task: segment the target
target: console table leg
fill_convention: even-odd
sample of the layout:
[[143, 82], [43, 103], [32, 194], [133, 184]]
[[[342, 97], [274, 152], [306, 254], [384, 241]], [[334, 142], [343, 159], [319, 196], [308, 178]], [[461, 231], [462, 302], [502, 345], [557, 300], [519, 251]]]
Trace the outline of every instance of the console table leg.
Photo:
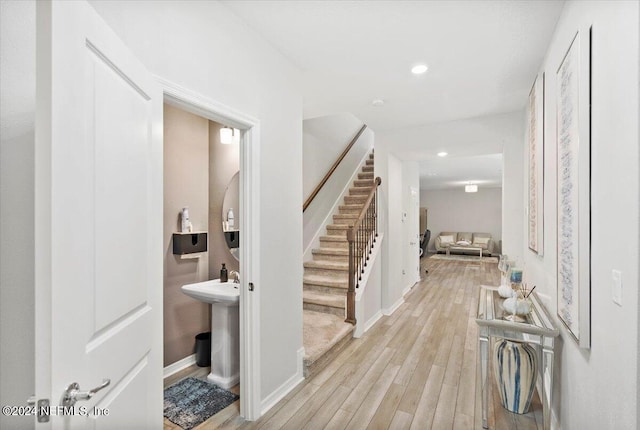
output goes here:
[[488, 337], [483, 336], [479, 337], [480, 364], [481, 376], [481, 380], [482, 412], [482, 425], [484, 429], [488, 429], [488, 398], [489, 394], [488, 371], [488, 347], [489, 341]]
[[545, 347], [543, 348], [542, 378], [542, 382], [543, 392], [541, 397], [541, 401], [543, 406], [543, 428], [546, 430], [550, 430], [550, 416], [552, 404], [552, 396], [553, 390], [552, 383], [553, 379], [554, 355], [553, 350]]

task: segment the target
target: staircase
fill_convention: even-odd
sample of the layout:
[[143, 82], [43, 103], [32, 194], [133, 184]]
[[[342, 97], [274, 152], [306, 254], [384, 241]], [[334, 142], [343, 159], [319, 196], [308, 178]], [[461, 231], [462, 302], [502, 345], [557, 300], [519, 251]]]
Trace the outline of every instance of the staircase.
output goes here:
[[306, 376], [321, 368], [350, 341], [354, 328], [352, 324], [345, 322], [346, 310], [346, 297], [348, 286], [349, 260], [349, 245], [347, 239], [347, 229], [353, 225], [362, 209], [369, 193], [374, 184], [374, 155], [372, 152], [362, 168], [339, 209], [339, 213], [333, 216], [334, 223], [326, 226], [326, 235], [320, 237], [320, 247], [312, 250], [313, 260], [304, 263], [303, 292], [303, 320], [304, 324], [305, 370]]

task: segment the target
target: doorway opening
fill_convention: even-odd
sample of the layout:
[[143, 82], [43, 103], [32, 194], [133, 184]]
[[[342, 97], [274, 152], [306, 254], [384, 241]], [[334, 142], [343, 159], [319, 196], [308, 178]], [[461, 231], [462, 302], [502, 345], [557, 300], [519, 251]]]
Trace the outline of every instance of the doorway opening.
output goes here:
[[[189, 325], [206, 323], [206, 331], [211, 330], [211, 305], [198, 302], [182, 293], [178, 284], [220, 279], [223, 262], [229, 282], [237, 282], [239, 293], [239, 323], [238, 327], [239, 361], [236, 365], [239, 375], [239, 384], [232, 383], [228, 390], [240, 394], [239, 414], [247, 420], [256, 420], [260, 415], [259, 330], [259, 297], [257, 291], [250, 291], [250, 285], [257, 281], [259, 262], [257, 227], [259, 220], [258, 200], [259, 192], [258, 174], [259, 170], [258, 120], [166, 81], [159, 80], [164, 92], [165, 128], [165, 151], [167, 151], [167, 137], [175, 138], [181, 130], [167, 130], [169, 118], [184, 118], [194, 123], [189, 127], [186, 140], [164, 154], [165, 178], [165, 228], [180, 227], [174, 206], [189, 206], [179, 200], [188, 196], [194, 199], [197, 209], [190, 209], [190, 220], [195, 230], [208, 232], [208, 252], [194, 261], [177, 260], [165, 242], [164, 322], [165, 326], [165, 386], [191, 375], [207, 379], [209, 368], [195, 366], [193, 352], [194, 333], [177, 333], [180, 329], [169, 325], [181, 318]], [[177, 302], [188, 302], [200, 311], [190, 312]], [[167, 265], [174, 265], [173, 279], [167, 282]], [[233, 136], [230, 144], [223, 143], [229, 130]], [[186, 169], [190, 178], [180, 177], [179, 169]], [[177, 200], [167, 201], [167, 195], [181, 195]], [[169, 179], [166, 173], [173, 173], [174, 178]], [[184, 352], [185, 342], [191, 343]], [[194, 317], [200, 321], [187, 321]], [[189, 186], [190, 181], [197, 185]]]

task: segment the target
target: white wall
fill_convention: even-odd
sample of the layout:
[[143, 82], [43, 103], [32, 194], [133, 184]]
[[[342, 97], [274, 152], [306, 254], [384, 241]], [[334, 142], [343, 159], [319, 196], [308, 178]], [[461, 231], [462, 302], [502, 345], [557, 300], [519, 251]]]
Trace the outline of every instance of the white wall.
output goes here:
[[[411, 187], [418, 188], [418, 167], [417, 163], [410, 161], [403, 162], [391, 152], [393, 146], [376, 141], [375, 164], [375, 175], [381, 177], [382, 183], [379, 189], [379, 230], [384, 233], [385, 238], [382, 244], [382, 297], [381, 304], [383, 313], [387, 315], [393, 312], [403, 301], [403, 295], [413, 284], [419, 280], [419, 239], [410, 239], [409, 235], [417, 235], [419, 226], [419, 207], [411, 208], [409, 192]], [[403, 222], [405, 212], [408, 218]], [[410, 246], [411, 240], [417, 243]], [[411, 210], [415, 212], [410, 214]]]
[[[319, 237], [325, 234], [325, 225], [333, 223], [332, 215], [342, 203], [342, 196], [347, 194], [364, 160], [374, 147], [374, 132], [367, 127], [357, 141], [304, 212], [303, 217], [303, 250], [305, 250], [305, 260], [311, 259], [311, 249], [319, 247]], [[341, 114], [305, 120], [303, 124], [303, 180], [305, 192], [304, 196], [305, 200], [322, 179], [330, 168], [363, 125], [362, 121], [349, 114]]]
[[420, 197], [420, 206], [428, 208], [428, 227], [431, 231], [431, 238], [428, 249], [433, 251], [435, 238], [443, 231], [456, 232], [479, 232], [490, 233], [496, 247], [502, 236], [502, 188], [487, 188], [479, 187], [477, 193], [466, 193], [463, 188], [444, 190], [422, 190]]
[[[33, 2], [13, 1], [1, 1], [0, 6], [0, 159], [0, 346], [0, 405], [24, 405], [26, 399], [35, 392], [34, 325], [34, 230], [34, 140], [35, 102], [35, 6]], [[2, 414], [0, 418], [0, 428], [23, 429], [34, 428], [34, 417], [9, 417]]]
[[[307, 198], [322, 179], [326, 173], [363, 125], [363, 122], [350, 113], [338, 114], [306, 119], [303, 122], [303, 199]], [[352, 150], [356, 149], [357, 143]]]
[[[394, 153], [402, 160], [415, 160], [427, 153], [434, 158], [439, 151], [445, 151], [456, 157], [464, 157], [488, 154], [503, 153], [503, 213], [510, 215], [503, 218], [501, 232], [503, 250], [516, 257], [522, 255], [524, 210], [521, 200], [523, 189], [522, 167], [523, 157], [522, 141], [524, 133], [523, 110], [509, 113], [493, 115], [436, 123], [390, 131], [378, 132], [376, 136], [376, 146], [381, 147], [402, 146], [402, 153]], [[431, 228], [432, 236], [439, 233]], [[428, 221], [431, 226], [431, 214]]]
[[[300, 209], [302, 205], [302, 100], [300, 88], [300, 72], [277, 51], [251, 30], [222, 4], [217, 2], [145, 1], [124, 2], [118, 1], [94, 1], [93, 5], [124, 41], [155, 74], [260, 120], [260, 173], [261, 261], [256, 288], [261, 288], [261, 387], [263, 400], [297, 372], [297, 350], [302, 347], [302, 263], [301, 244], [302, 218]], [[283, 169], [283, 156], [288, 161]]]
[[[165, 79], [260, 120], [260, 175], [262, 186], [260, 196], [261, 231], [259, 240], [261, 259], [256, 287], [261, 289], [261, 395], [263, 399], [296, 374], [298, 365], [297, 352], [302, 346], [302, 218], [300, 208], [302, 204], [302, 100], [300, 88], [300, 72], [277, 51], [251, 30], [221, 3], [205, 2], [98, 1], [91, 3], [115, 31], [153, 73]], [[2, 34], [3, 45], [7, 34], [15, 41], [26, 42], [6, 66], [14, 80], [10, 83], [17, 91], [12, 101], [26, 106], [25, 117], [33, 117], [34, 53], [32, 44], [35, 30], [33, 3], [28, 1], [29, 6], [9, 6], [21, 9], [18, 16], [3, 17]], [[26, 156], [22, 163], [27, 169], [11, 182], [16, 191], [22, 194], [26, 202], [24, 217], [33, 216], [29, 206], [33, 200], [32, 153], [14, 154], [7, 163], [21, 162], [20, 155]], [[24, 346], [25, 340], [7, 347], [3, 337], [2, 355], [29, 361], [33, 354]], [[25, 265], [19, 281], [7, 287], [12, 294], [23, 295], [20, 289], [33, 289], [31, 267]], [[20, 310], [27, 317], [23, 337], [27, 340], [33, 313], [33, 297], [23, 297]], [[25, 229], [19, 246], [29, 260], [33, 245], [32, 233]], [[16, 128], [16, 132], [26, 144], [32, 145], [32, 127], [28, 118], [26, 127]], [[288, 158], [287, 169], [282, 168], [283, 153]], [[15, 386], [28, 384], [28, 377]], [[14, 231], [22, 223], [13, 221]], [[5, 74], [4, 52], [3, 48], [3, 78]]]
[[388, 152], [385, 146], [377, 145], [375, 159], [375, 175], [381, 177], [382, 181], [379, 191], [379, 222], [378, 229], [385, 234], [385, 239], [382, 244], [382, 293], [381, 304], [384, 314], [389, 314], [402, 302], [403, 280], [403, 238], [402, 215], [403, 211], [402, 182], [402, 162], [396, 157]]
[[523, 196], [529, 196], [525, 191], [525, 178], [522, 174], [524, 168], [523, 163], [524, 149], [522, 144], [525, 131], [524, 120], [525, 112], [519, 112], [513, 115], [514, 124], [508, 138], [503, 141], [502, 202], [502, 254], [508, 255], [511, 260], [522, 262], [523, 255], [522, 250], [526, 243], [525, 228], [525, 206], [522, 202]]
[[[639, 2], [575, 2], [566, 4], [541, 69], [546, 75], [545, 102], [544, 257], [536, 256], [523, 244], [526, 281], [536, 285], [552, 315], [556, 316], [556, 258], [556, 98], [558, 91], [555, 79], [555, 73], [577, 30], [586, 25], [593, 24], [592, 61], [591, 190], [591, 349], [582, 351], [557, 318], [561, 331], [561, 344], [558, 349], [555, 397], [553, 410], [563, 429], [638, 429], [638, 311], [639, 165], [638, 124], [639, 112], [638, 63], [639, 41]], [[622, 307], [612, 303], [611, 274], [613, 268], [622, 271]], [[520, 174], [526, 179], [527, 165]], [[526, 194], [519, 203], [526, 205]]]
[[[404, 161], [402, 168], [402, 181], [403, 213], [405, 214], [403, 224], [403, 241], [402, 243], [404, 256], [403, 259], [403, 284], [405, 292], [420, 280], [420, 272], [419, 251], [420, 247], [419, 218], [420, 197], [419, 186], [419, 167], [418, 162]], [[415, 191], [415, 195], [411, 194]]]

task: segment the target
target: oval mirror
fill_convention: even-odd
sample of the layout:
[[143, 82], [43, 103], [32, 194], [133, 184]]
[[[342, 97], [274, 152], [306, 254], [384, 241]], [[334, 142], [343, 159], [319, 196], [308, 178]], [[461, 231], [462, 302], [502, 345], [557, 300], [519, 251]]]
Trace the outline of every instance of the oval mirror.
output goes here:
[[239, 214], [240, 216], [239, 203], [239, 172], [238, 170], [231, 179], [226, 189], [223, 201], [222, 210], [223, 230], [226, 242], [232, 255], [239, 261], [239, 237], [240, 233], [239, 229], [240, 223]]

